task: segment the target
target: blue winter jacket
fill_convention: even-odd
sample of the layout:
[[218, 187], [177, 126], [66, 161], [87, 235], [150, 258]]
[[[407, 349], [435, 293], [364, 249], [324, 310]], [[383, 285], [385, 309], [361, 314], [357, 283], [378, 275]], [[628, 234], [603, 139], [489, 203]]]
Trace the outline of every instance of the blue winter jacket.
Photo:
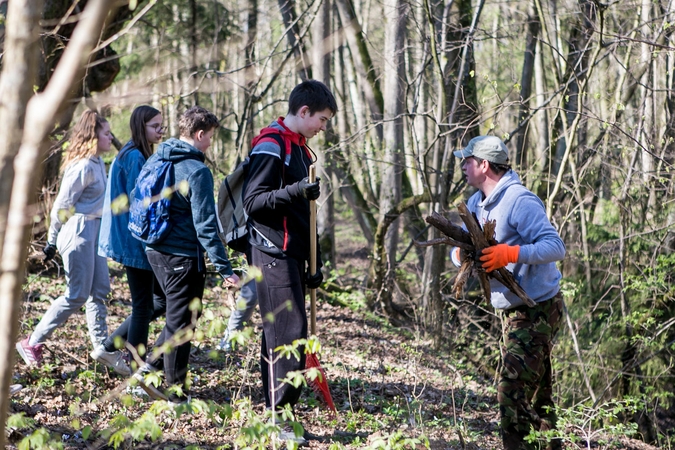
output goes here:
[[174, 172], [177, 189], [171, 200], [170, 215], [173, 225], [167, 236], [159, 243], [146, 246], [147, 248], [171, 255], [202, 258], [205, 251], [221, 276], [225, 278], [231, 276], [233, 272], [224, 247], [219, 237], [214, 194], [214, 181], [211, 171], [204, 163], [205, 157], [203, 153], [188, 143], [175, 138], [171, 138], [161, 144], [155, 154], [148, 159], [148, 163], [158, 158], [173, 162]]
[[[143, 243], [132, 236], [127, 227], [129, 218], [128, 207], [128, 199], [141, 169], [146, 160], [142, 153], [134, 145], [130, 140], [120, 151], [111, 164], [107, 182], [99, 239], [98, 254], [104, 257], [109, 257], [115, 261], [127, 266], [139, 269], [152, 270], [146, 255]], [[112, 211], [112, 203], [123, 207], [124, 212]]]

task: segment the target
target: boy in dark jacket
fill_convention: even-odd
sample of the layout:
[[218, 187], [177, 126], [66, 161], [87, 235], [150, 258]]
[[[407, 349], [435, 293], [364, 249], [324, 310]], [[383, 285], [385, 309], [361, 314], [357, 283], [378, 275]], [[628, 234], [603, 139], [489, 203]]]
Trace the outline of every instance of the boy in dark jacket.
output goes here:
[[[244, 206], [249, 218], [249, 239], [252, 249], [252, 264], [262, 270], [262, 280], [257, 283], [258, 300], [263, 321], [263, 333], [261, 351], [261, 372], [267, 407], [279, 412], [287, 405], [293, 406], [300, 397], [301, 389], [281, 381], [292, 371], [303, 370], [305, 363], [304, 348], [300, 349], [301, 359], [280, 357], [273, 350], [279, 346], [292, 344], [294, 340], [307, 338], [308, 328], [304, 297], [305, 286], [311, 289], [319, 287], [323, 277], [320, 270], [312, 277], [306, 272], [309, 258], [309, 201], [318, 199], [320, 192], [319, 182], [309, 183], [308, 168], [317, 159], [306, 145], [306, 140], [325, 130], [328, 122], [338, 110], [335, 98], [325, 85], [312, 79], [296, 86], [289, 97], [288, 115], [273, 122], [269, 127], [277, 130], [279, 135], [263, 133], [256, 141], [250, 155], [250, 164], [245, 186]], [[290, 143], [290, 154], [280, 144]], [[270, 383], [270, 363], [275, 379]], [[317, 255], [317, 267], [321, 268], [320, 255]]]
[[[147, 245], [146, 254], [158, 282], [166, 296], [166, 325], [155, 347], [169, 341], [178, 333], [189, 331], [198, 318], [198, 312], [191, 310], [190, 306], [194, 299], [201, 301], [205, 283], [205, 270], [204, 251], [224, 280], [223, 286], [236, 285], [240, 280], [233, 271], [222, 243], [217, 233], [218, 229], [214, 196], [214, 183], [211, 171], [204, 163], [204, 153], [210, 145], [215, 130], [219, 125], [216, 116], [202, 107], [196, 106], [187, 110], [179, 120], [180, 139], [171, 138], [160, 145], [158, 150], [147, 162], [159, 158], [173, 162], [177, 190], [171, 200], [170, 215], [173, 225], [167, 237], [157, 244]], [[183, 390], [186, 377], [190, 350], [190, 340], [174, 346], [164, 354], [163, 363], [167, 384], [181, 388], [169, 392], [169, 401], [176, 404], [184, 402], [188, 399]], [[161, 361], [151, 363], [156, 368], [161, 367]], [[187, 340], [182, 338], [178, 342]]]

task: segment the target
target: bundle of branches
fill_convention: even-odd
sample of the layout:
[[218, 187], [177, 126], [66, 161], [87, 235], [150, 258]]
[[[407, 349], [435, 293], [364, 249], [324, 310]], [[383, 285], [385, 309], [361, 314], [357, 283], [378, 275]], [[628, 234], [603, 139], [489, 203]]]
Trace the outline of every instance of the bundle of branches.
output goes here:
[[466, 226], [466, 230], [459, 226], [455, 225], [443, 216], [435, 212], [425, 218], [426, 222], [433, 226], [443, 233], [445, 237], [423, 242], [415, 242], [416, 246], [451, 245], [460, 248], [463, 255], [461, 266], [453, 287], [456, 296], [459, 296], [469, 276], [473, 273], [477, 276], [486, 299], [490, 302], [491, 292], [489, 278], [493, 278], [505, 286], [526, 304], [531, 307], [535, 306], [535, 302], [530, 298], [506, 268], [502, 268], [489, 272], [485, 271], [479, 258], [483, 249], [498, 243], [494, 238], [496, 224], [494, 220], [486, 222], [482, 229], [476, 218], [462, 201], [458, 208], [460, 217]]

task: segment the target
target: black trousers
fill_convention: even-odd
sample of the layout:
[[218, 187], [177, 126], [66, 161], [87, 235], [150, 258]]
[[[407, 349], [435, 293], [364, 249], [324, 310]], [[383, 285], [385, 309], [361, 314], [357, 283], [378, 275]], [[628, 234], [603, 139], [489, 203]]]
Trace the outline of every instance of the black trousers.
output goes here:
[[190, 339], [181, 338], [182, 331], [193, 330], [196, 326], [201, 310], [201, 300], [203, 296], [205, 281], [205, 273], [201, 268], [205, 267], [204, 262], [194, 258], [167, 254], [152, 250], [147, 250], [147, 256], [159, 285], [166, 298], [166, 324], [157, 342], [156, 348], [171, 341], [178, 332], [178, 345], [172, 343], [170, 351], [164, 353], [163, 364], [168, 386], [179, 385], [183, 386], [186, 378], [191, 346]]
[[299, 348], [301, 356], [300, 361], [292, 356], [279, 358], [278, 353], [274, 353], [274, 349], [283, 345], [291, 345], [295, 340], [307, 338], [308, 326], [304, 294], [305, 261], [281, 256], [271, 256], [253, 247], [252, 252], [252, 264], [262, 270], [262, 280], [256, 283], [260, 312], [263, 319], [263, 333], [261, 349], [261, 371], [266, 404], [267, 408], [282, 409], [286, 405], [295, 405], [301, 395], [302, 387], [296, 388], [282, 381], [290, 371], [304, 370], [305, 366], [304, 345]]
[[[144, 345], [147, 352], [147, 346], [150, 322], [164, 315], [166, 308], [166, 299], [160, 287], [152, 270], [141, 269], [125, 266], [132, 303], [132, 312], [125, 320], [104, 342], [105, 349], [110, 352], [115, 350], [115, 338], [119, 337], [136, 348], [140, 343]], [[144, 360], [146, 355], [140, 355]]]

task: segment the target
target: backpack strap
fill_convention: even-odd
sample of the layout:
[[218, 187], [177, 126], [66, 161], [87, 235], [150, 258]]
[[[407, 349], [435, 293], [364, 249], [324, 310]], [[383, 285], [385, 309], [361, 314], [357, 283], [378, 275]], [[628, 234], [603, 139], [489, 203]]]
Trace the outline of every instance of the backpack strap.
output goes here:
[[290, 157], [292, 149], [292, 142], [290, 137], [277, 128], [271, 127], [266, 127], [261, 130], [260, 134], [253, 139], [251, 149], [260, 143], [273, 141], [280, 147], [280, 157], [282, 164], [282, 188], [285, 184], [285, 175], [286, 159]]

